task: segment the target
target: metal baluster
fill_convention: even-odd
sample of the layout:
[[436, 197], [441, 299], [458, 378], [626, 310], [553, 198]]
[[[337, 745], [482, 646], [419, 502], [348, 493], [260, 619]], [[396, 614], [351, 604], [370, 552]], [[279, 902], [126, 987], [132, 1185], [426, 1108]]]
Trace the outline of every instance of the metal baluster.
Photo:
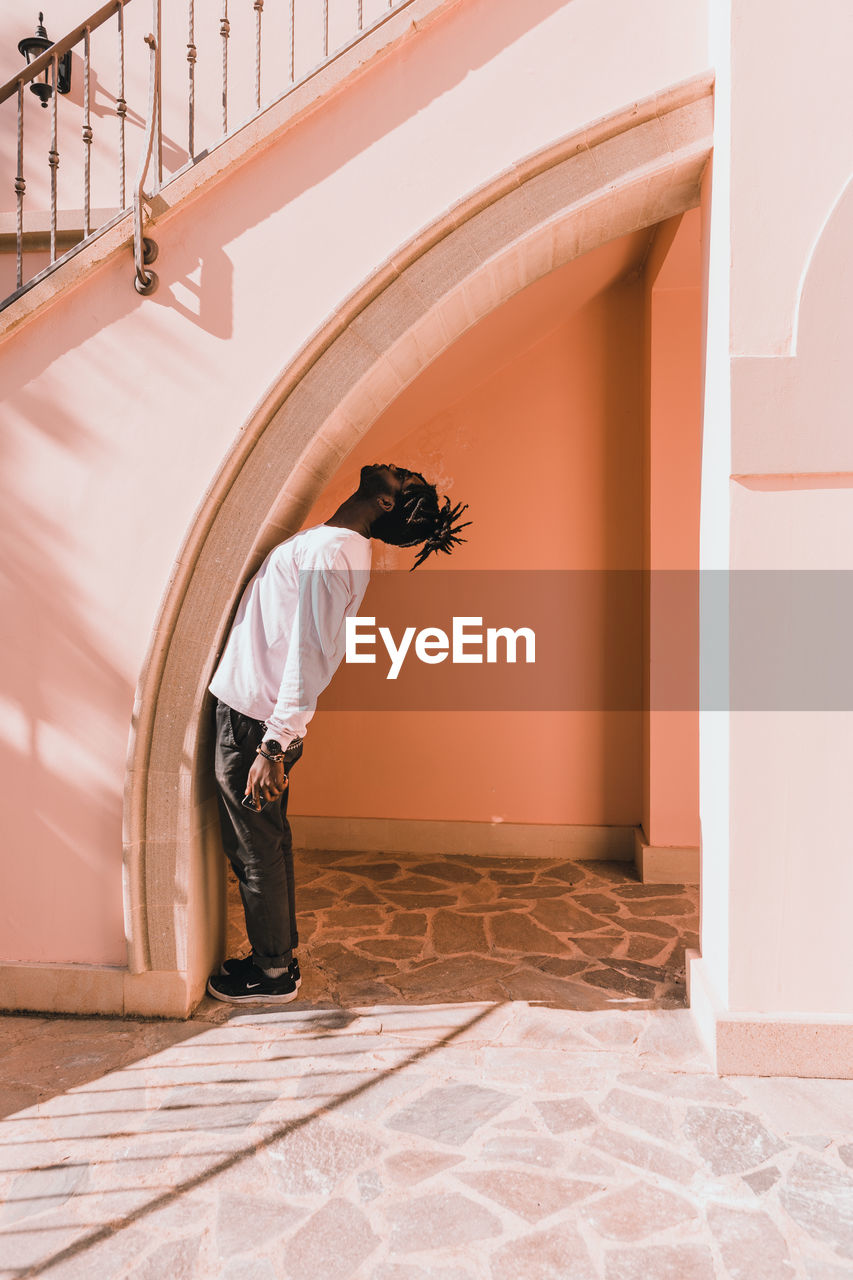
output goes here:
[[295, 0], [290, 0], [290, 80], [293, 84], [295, 77]]
[[120, 120], [119, 137], [119, 184], [120, 208], [124, 210], [126, 199], [126, 167], [125, 144], [125, 128], [127, 108], [127, 103], [124, 95], [125, 89], [124, 48], [124, 6], [120, 5], [117, 11], [118, 25], [118, 41], [119, 87], [116, 102], [116, 112]]
[[323, 0], [324, 41], [324, 58], [328, 58], [329, 52], [329, 7], [328, 0]]
[[157, 45], [157, 56], [156, 60], [157, 74], [156, 134], [157, 174], [157, 189], [162, 188], [163, 176], [162, 119], [162, 88], [161, 84], [162, 66], [162, 35], [161, 0], [154, 0], [154, 20]]
[[24, 128], [23, 119], [24, 87], [23, 83], [19, 83], [18, 88], [17, 150], [17, 172], [15, 183], [17, 206], [16, 250], [17, 256], [17, 288], [21, 288], [23, 281], [23, 204], [26, 185], [23, 170], [23, 150]]
[[261, 29], [263, 5], [265, 0], [254, 0], [253, 7], [256, 13], [256, 51], [255, 84], [256, 107], [260, 110], [261, 100], [261, 44], [262, 34]]
[[[145, 138], [133, 190], [134, 254], [135, 273], [134, 286], [144, 297], [154, 292], [158, 284], [158, 276], [152, 271], [146, 271], [146, 266], [156, 260], [158, 249], [156, 243], [143, 235], [143, 189], [151, 156], [157, 117], [157, 99], [160, 83], [159, 65], [160, 61], [160, 49], [155, 35], [150, 33], [144, 39], [149, 48], [149, 91]], [[159, 0], [155, 0], [154, 10], [155, 26], [159, 30]]]
[[195, 65], [197, 58], [197, 50], [194, 40], [194, 0], [189, 0], [188, 11], [188, 20], [189, 24], [187, 50], [188, 72], [189, 77], [188, 94], [188, 151], [190, 159], [194, 158], [194, 125], [195, 103], [194, 95], [195, 85]]
[[91, 147], [93, 139], [93, 133], [90, 122], [90, 30], [87, 26], [84, 37], [84, 109], [82, 131], [82, 136], [85, 149], [84, 154], [84, 213], [83, 230], [84, 238], [89, 236], [91, 232]]
[[49, 152], [49, 161], [51, 177], [50, 243], [50, 258], [52, 264], [56, 259], [57, 203], [57, 171], [59, 163], [59, 153], [57, 147], [57, 109], [58, 95], [57, 90], [58, 68], [58, 59], [55, 55], [52, 60], [52, 77], [51, 148]]
[[228, 132], [227, 91], [228, 57], [228, 40], [230, 32], [230, 25], [227, 12], [227, 0], [222, 0], [222, 9], [220, 25], [220, 33], [222, 37], [222, 129], [223, 135]]
[[363, 27], [363, 0], [358, 0], [358, 30], [361, 31]]

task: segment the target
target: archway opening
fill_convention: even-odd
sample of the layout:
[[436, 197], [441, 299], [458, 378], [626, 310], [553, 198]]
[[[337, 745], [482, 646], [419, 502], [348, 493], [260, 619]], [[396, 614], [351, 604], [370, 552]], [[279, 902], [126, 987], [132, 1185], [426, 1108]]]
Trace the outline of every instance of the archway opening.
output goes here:
[[[525, 999], [582, 1009], [672, 1007], [684, 1001], [684, 948], [697, 946], [697, 889], [640, 882], [633, 861], [639, 845], [651, 878], [679, 879], [698, 819], [698, 719], [695, 707], [651, 708], [644, 675], [652, 649], [672, 641], [647, 611], [657, 575], [681, 574], [681, 596], [697, 566], [700, 361], [699, 217], [694, 213], [614, 239], [539, 279], [472, 326], [406, 387], [342, 461], [304, 518], [304, 528], [322, 522], [356, 486], [361, 465], [386, 459], [423, 472], [455, 501], [470, 503], [469, 541], [449, 562], [428, 562], [419, 574], [459, 575], [440, 626], [489, 578], [488, 601], [511, 600], [521, 574], [550, 596], [568, 592], [581, 604], [564, 639], [565, 662], [590, 666], [569, 688], [575, 692], [604, 674], [599, 692], [577, 706], [555, 676], [552, 705], [453, 705], [441, 680], [434, 680], [434, 706], [349, 704], [332, 686], [320, 703], [291, 792], [289, 811], [298, 853], [298, 900], [307, 997], [346, 1004], [473, 998]], [[396, 582], [405, 589], [413, 553], [373, 543], [373, 568], [384, 587], [369, 588], [360, 612], [390, 623], [381, 610]], [[245, 948], [238, 898], [232, 887], [229, 904], [230, 950]], [[696, 642], [689, 614], [676, 648]], [[627, 695], [624, 705], [607, 704], [607, 689]], [[614, 595], [623, 597], [615, 612], [624, 631], [614, 636]], [[565, 611], [538, 615], [558, 627]]]
[[222, 870], [215, 802], [209, 779], [208, 680], [241, 588], [271, 546], [302, 527], [322, 489], [363, 435], [414, 378], [473, 324], [539, 279], [606, 243], [696, 208], [711, 143], [711, 78], [706, 75], [621, 110], [525, 160], [461, 203], [387, 262], [340, 307], [275, 381], [242, 430], [209, 491], [177, 562], [139, 684], [125, 800], [125, 878], [130, 977], [125, 993], [125, 1008], [184, 1014], [198, 1001], [221, 942], [214, 924]]

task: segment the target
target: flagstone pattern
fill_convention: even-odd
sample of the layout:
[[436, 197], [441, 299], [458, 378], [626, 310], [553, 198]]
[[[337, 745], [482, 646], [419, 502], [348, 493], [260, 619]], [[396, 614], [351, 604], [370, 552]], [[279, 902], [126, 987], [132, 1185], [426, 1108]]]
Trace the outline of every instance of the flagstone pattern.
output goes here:
[[[349, 1006], [369, 1001], [396, 1002], [444, 1000], [448, 997], [526, 1000], [568, 1009], [673, 1008], [685, 1005], [684, 947], [698, 947], [698, 886], [640, 884], [626, 864], [462, 855], [433, 858], [308, 851], [295, 855], [303, 999]], [[228, 954], [248, 952], [236, 879], [230, 878]]]
[[412, 859], [307, 854], [299, 858], [301, 999], [285, 1007], [232, 1008], [207, 1000], [189, 1023], [34, 1017], [0, 1017], [0, 1280], [29, 1276], [131, 1280], [592, 1280], [781, 1280], [853, 1277], [853, 1081], [716, 1078], [683, 1007], [683, 949], [695, 927], [696, 891], [677, 886], [641, 886], [624, 866], [546, 860]]

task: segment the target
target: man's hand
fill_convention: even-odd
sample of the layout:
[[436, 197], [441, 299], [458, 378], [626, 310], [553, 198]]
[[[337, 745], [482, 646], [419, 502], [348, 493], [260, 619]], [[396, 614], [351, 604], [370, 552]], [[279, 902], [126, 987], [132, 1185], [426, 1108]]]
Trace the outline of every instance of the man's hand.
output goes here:
[[248, 775], [245, 794], [251, 794], [256, 808], [260, 809], [263, 803], [276, 799], [282, 795], [288, 783], [285, 773], [283, 761], [274, 762], [259, 754], [252, 765]]

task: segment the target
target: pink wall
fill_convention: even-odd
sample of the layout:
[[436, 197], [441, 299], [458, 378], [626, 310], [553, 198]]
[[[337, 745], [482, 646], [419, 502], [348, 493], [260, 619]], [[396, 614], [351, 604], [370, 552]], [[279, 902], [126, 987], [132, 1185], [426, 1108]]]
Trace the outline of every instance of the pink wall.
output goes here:
[[[714, 385], [706, 399], [706, 459], [731, 432], [726, 528], [709, 518], [705, 543], [706, 567], [769, 571], [850, 569], [853, 525], [853, 446], [849, 408], [849, 352], [853, 335], [850, 253], [853, 207], [847, 193], [853, 170], [853, 144], [847, 124], [853, 105], [848, 53], [853, 37], [853, 13], [848, 5], [828, 0], [804, 7], [791, 1], [733, 0], [731, 7], [731, 78], [718, 76], [714, 214], [710, 232], [719, 247], [720, 280], [730, 266], [730, 295], [722, 283], [714, 288], [709, 327]], [[721, 1004], [731, 1010], [850, 1017], [853, 947], [848, 908], [853, 894], [848, 779], [853, 717], [841, 700], [837, 710], [808, 710], [783, 696], [774, 710], [735, 706], [730, 714], [710, 713], [703, 749], [704, 792], [719, 797], [703, 818], [703, 956]], [[824, 639], [817, 623], [805, 669], [824, 662]], [[703, 503], [718, 502], [719, 488], [703, 478]], [[721, 25], [720, 59], [726, 59], [726, 33]], [[729, 761], [719, 735], [728, 741]]]
[[3, 666], [17, 676], [5, 682], [2, 726], [9, 786], [3, 793], [4, 875], [2, 958], [28, 961], [124, 962], [121, 877], [122, 796], [133, 696], [165, 586], [201, 498], [255, 404], [310, 337], [389, 256], [465, 196], [523, 158], [597, 117], [706, 69], [704, 7], [675, 0], [532, 0], [466, 0], [313, 113], [243, 169], [157, 225], [159, 292], [145, 301], [133, 291], [130, 253], [114, 258], [0, 344], [0, 381], [4, 389], [2, 538], [15, 574], [4, 595]]
[[[621, 569], [642, 567], [642, 285], [622, 282], [645, 253], [651, 233], [645, 232], [611, 243], [540, 280], [479, 323], [407, 388], [346, 460], [306, 523], [321, 522], [354, 487], [364, 462], [389, 459], [425, 472], [456, 500], [470, 503], [469, 541], [448, 560], [434, 558], [418, 570]], [[293, 784], [293, 813], [572, 824], [634, 824], [639, 822], [642, 755], [639, 713], [627, 711], [344, 712], [320, 711], [310, 727], [310, 744]], [[409, 568], [414, 554], [374, 543], [374, 568]], [[587, 640], [593, 649], [605, 649], [604, 621], [579, 618], [581, 628], [599, 627]], [[613, 662], [631, 662], [631, 654], [613, 653]], [[370, 615], [369, 595], [360, 612]]]
[[[611, 84], [626, 82], [626, 102], [704, 68], [703, 3], [678, 4], [676, 0], [609, 0], [606, 13], [588, 0], [537, 0], [520, 11], [503, 2], [485, 8], [483, 0], [465, 0], [448, 19], [454, 23], [453, 54], [445, 58], [440, 95], [462, 72], [480, 78], [507, 42], [516, 45], [521, 60], [504, 96], [504, 110], [526, 124], [532, 103], [518, 97], [520, 89], [535, 73], [540, 104], [555, 122], [582, 111], [581, 120], [593, 119], [609, 110]], [[94, 208], [117, 211], [119, 129], [114, 105], [118, 88], [117, 29], [114, 19], [92, 34], [91, 195]], [[188, 160], [187, 5], [162, 3], [164, 171], [175, 174]], [[195, 154], [200, 155], [221, 138], [222, 48], [218, 5], [197, 5], [195, 12]], [[148, 95], [148, 50], [143, 38], [152, 28], [151, 0], [131, 0], [125, 10], [125, 61], [127, 205], [144, 137]], [[71, 94], [60, 98], [58, 116], [60, 164], [57, 176], [60, 209], [83, 209], [83, 66], [81, 53], [74, 53]], [[228, 48], [229, 130], [249, 118], [255, 109], [255, 13], [250, 3], [231, 6]], [[25, 121], [26, 219], [50, 208], [50, 114], [28, 90]], [[290, 86], [290, 4], [266, 4], [262, 24], [262, 106], [277, 99]], [[323, 59], [323, 5], [316, 0], [295, 0], [294, 69], [298, 81]], [[34, 32], [37, 7], [23, 13], [18, 0], [0, 0], [0, 18], [6, 38], [0, 51], [0, 83], [15, 74], [24, 63], [16, 48], [19, 37]], [[14, 98], [0, 108], [0, 208], [15, 209], [16, 109]], [[597, 55], [574, 68], [570, 84], [553, 78], [539, 60], [537, 29], [547, 25], [558, 48], [595, 47]], [[97, 0], [56, 0], [45, 13], [48, 35], [58, 40], [99, 7]], [[329, 49], [332, 54], [357, 33], [357, 0], [329, 0]], [[650, 44], [653, 27], [669, 32], [665, 47], [654, 48], [651, 61], [624, 62], [621, 51]], [[0, 252], [0, 298], [15, 288], [15, 254]], [[388, 13], [386, 0], [362, 0], [364, 27]], [[27, 253], [26, 274], [30, 277], [49, 263], [47, 252]], [[457, 128], [461, 116], [455, 112], [445, 119], [445, 128]], [[382, 98], [376, 98], [377, 124], [384, 129]], [[602, 24], [609, 32], [606, 42], [598, 37]], [[476, 172], [467, 153], [468, 178]]]

